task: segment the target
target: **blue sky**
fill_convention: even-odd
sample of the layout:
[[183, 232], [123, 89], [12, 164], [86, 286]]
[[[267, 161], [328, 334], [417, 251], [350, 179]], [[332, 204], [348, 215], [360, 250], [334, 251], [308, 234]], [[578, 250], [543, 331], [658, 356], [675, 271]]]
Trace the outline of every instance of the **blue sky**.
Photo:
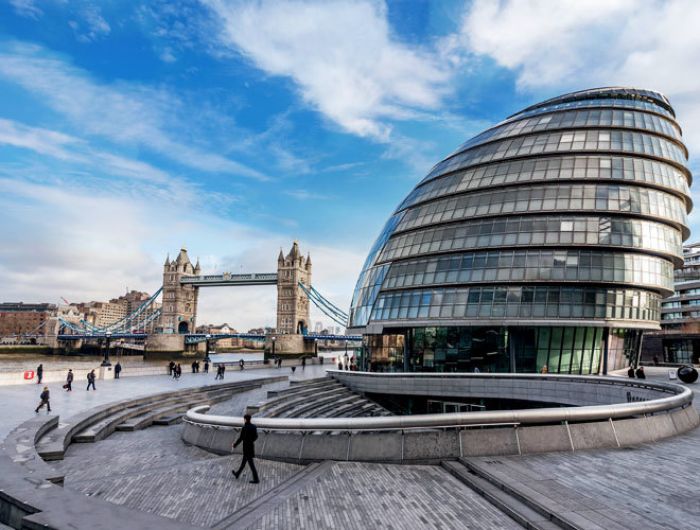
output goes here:
[[[315, 287], [346, 308], [362, 261], [386, 218], [429, 168], [466, 139], [526, 105], [563, 92], [595, 86], [632, 85], [663, 91], [675, 105], [696, 171], [700, 141], [700, 37], [697, 32], [700, 4], [692, 1], [475, 1], [241, 2], [218, 0], [163, 2], [12, 0], [0, 4], [0, 240], [0, 300], [42, 301], [108, 299], [129, 288], [153, 291], [159, 284], [164, 256], [186, 245], [193, 258], [199, 256], [205, 271], [271, 271], [281, 245], [287, 250], [295, 238], [313, 257]], [[206, 290], [201, 293], [200, 322], [227, 322], [241, 329], [274, 322], [274, 290], [259, 288], [247, 290]]]

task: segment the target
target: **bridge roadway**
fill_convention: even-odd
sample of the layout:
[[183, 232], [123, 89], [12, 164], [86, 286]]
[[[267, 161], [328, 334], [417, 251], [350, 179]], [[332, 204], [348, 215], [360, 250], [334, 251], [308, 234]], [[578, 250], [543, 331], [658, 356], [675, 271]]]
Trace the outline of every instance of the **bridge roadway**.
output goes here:
[[[66, 473], [65, 487], [137, 510], [142, 510], [198, 527], [271, 529], [276, 528], [482, 528], [509, 529], [521, 526], [439, 466], [372, 464], [332, 462], [306, 467], [288, 463], [258, 460], [261, 484], [248, 484], [246, 475], [236, 482], [229, 473], [240, 456], [218, 456], [183, 444], [180, 438], [181, 424], [128, 433], [119, 431], [99, 443], [70, 445], [64, 461], [50, 463]], [[526, 456], [471, 459], [472, 463], [495, 476], [514, 491], [546, 503], [579, 523], [574, 528], [617, 530], [631, 528], [636, 530], [697, 529], [700, 518], [700, 428], [660, 443], [628, 448]], [[144, 390], [137, 381], [106, 381], [86, 398], [106, 402], [116, 400], [119, 392]], [[23, 409], [21, 417], [9, 420], [14, 425], [28, 416], [27, 408], [35, 406], [28, 387], [0, 389], [0, 402], [11, 396], [13, 408]], [[150, 393], [178, 385], [197, 385], [205, 376], [186, 374], [178, 384], [164, 376], [143, 379]], [[279, 375], [279, 370], [267, 369], [227, 374], [227, 379], [254, 377], [268, 372]], [[321, 365], [308, 368], [296, 377], [318, 377], [324, 369]], [[62, 399], [58, 399], [59, 413], [73, 413]], [[79, 397], [80, 387], [68, 399]], [[659, 374], [650, 380], [667, 380]], [[128, 390], [122, 383], [136, 385]], [[3, 434], [9, 428], [3, 421]], [[98, 404], [92, 401], [83, 408]], [[235, 408], [241, 410], [242, 400]]]

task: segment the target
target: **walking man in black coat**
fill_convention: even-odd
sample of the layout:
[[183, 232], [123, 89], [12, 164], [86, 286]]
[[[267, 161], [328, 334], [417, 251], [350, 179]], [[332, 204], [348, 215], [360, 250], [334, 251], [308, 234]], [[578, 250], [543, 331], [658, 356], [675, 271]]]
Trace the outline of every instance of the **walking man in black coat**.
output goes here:
[[72, 384], [74, 377], [74, 373], [73, 375], [72, 369], [69, 369], [66, 379], [66, 383], [63, 388], [64, 388], [68, 391], [72, 391]]
[[96, 377], [94, 369], [92, 371], [87, 374], [87, 379], [88, 383], [87, 388], [86, 390], [90, 391], [90, 386], [92, 386], [93, 390], [96, 390], [95, 385], [95, 381]]
[[35, 413], [38, 413], [41, 408], [46, 405], [48, 409], [48, 413], [52, 412], [51, 411], [50, 400], [50, 394], [49, 390], [46, 385], [40, 395], [40, 403], [35, 410]]
[[245, 423], [241, 430], [239, 437], [232, 447], [237, 447], [242, 441], [243, 445], [243, 457], [239, 469], [232, 472], [236, 479], [238, 479], [247, 462], [254, 478], [249, 482], [255, 484], [259, 483], [259, 479], [254, 462], [254, 445], [257, 438], [257, 429], [255, 425], [251, 423], [251, 418], [250, 414], [245, 414], [244, 419]]
[[120, 378], [120, 374], [122, 370], [122, 367], [120, 363], [118, 361], [114, 368], [114, 375], [115, 379], [119, 379]]
[[38, 381], [37, 379], [37, 384], [41, 384], [42, 383], [43, 373], [43, 364], [39, 364], [36, 370], [36, 374]]

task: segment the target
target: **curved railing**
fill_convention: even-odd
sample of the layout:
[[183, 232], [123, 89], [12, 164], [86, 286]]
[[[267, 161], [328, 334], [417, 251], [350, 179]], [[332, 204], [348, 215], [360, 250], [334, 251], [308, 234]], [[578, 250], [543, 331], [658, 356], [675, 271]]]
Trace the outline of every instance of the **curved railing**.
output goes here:
[[[684, 386], [662, 383], [642, 383], [621, 379], [594, 377], [548, 375], [544, 376], [523, 374], [420, 374], [420, 377], [438, 378], [457, 377], [504, 379], [536, 379], [543, 383], [554, 381], [563, 382], [610, 385], [655, 391], [664, 397], [641, 401], [588, 406], [559, 407], [513, 410], [375, 417], [341, 418], [256, 418], [255, 423], [259, 429], [274, 431], [364, 431], [391, 430], [508, 424], [549, 424], [561, 422], [587, 422], [641, 416], [685, 407], [692, 403], [693, 392]], [[238, 428], [242, 426], [243, 418], [236, 417], [204, 414], [208, 407], [194, 407], [186, 413], [185, 422], [219, 427]], [[329, 371], [329, 375], [340, 375], [352, 377], [356, 374], [380, 378], [410, 377], [414, 374], [399, 373], [395, 374]]]

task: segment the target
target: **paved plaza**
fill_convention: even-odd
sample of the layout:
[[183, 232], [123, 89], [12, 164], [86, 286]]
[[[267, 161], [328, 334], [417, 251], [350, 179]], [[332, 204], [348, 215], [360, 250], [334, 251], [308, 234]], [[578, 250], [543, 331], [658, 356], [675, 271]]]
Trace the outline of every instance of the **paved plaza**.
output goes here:
[[[245, 473], [238, 481], [230, 475], [241, 456], [219, 456], [183, 443], [181, 423], [130, 432], [115, 432], [97, 443], [75, 443], [69, 446], [64, 459], [48, 463], [66, 477], [64, 487], [86, 495], [197, 527], [270, 529], [277, 528], [484, 528], [509, 529], [521, 526], [439, 465], [401, 465], [330, 461], [306, 465], [257, 459], [261, 483], [253, 486]], [[700, 428], [658, 443], [613, 450], [602, 450], [522, 456], [470, 458], [470, 462], [507, 484], [515, 492], [536, 499], [588, 529], [697, 529], [700, 521]], [[97, 392], [86, 392], [81, 384], [71, 395], [54, 388], [53, 410], [65, 418], [94, 406], [141, 395], [214, 383], [214, 374], [185, 374], [179, 382], [162, 375], [100, 381]], [[38, 385], [0, 387], [0, 398], [12, 404], [1, 426], [2, 436], [33, 414]], [[275, 382], [237, 395], [212, 407], [213, 413], [240, 415], [248, 405], [264, 400], [268, 391], [286, 388], [289, 382]], [[322, 366], [308, 366], [304, 371], [274, 368], [227, 372], [226, 382], [281, 375], [296, 379], [319, 377], [326, 371]], [[649, 380], [668, 381], [660, 371]]]
[[[63, 382], [57, 383], [0, 386], [0, 401], [3, 405], [3, 417], [0, 423], [0, 439], [4, 438], [13, 428], [34, 415], [34, 410], [39, 403], [39, 395], [43, 386], [48, 386], [51, 392], [52, 413], [57, 414], [65, 418], [91, 408], [124, 399], [137, 397], [184, 388], [192, 388], [215, 383], [215, 371], [211, 371], [207, 374], [194, 374], [183, 371], [182, 377], [177, 381], [166, 375], [131, 377], [125, 377], [118, 380], [110, 379], [96, 381], [96, 391], [86, 391], [87, 381], [74, 380], [72, 393], [61, 389]], [[269, 376], [288, 375], [292, 381], [322, 376], [327, 366], [309, 365], [302, 371], [299, 367], [293, 375], [290, 368], [272, 368], [250, 369], [241, 371], [229, 368], [225, 375], [225, 382], [242, 381]]]

